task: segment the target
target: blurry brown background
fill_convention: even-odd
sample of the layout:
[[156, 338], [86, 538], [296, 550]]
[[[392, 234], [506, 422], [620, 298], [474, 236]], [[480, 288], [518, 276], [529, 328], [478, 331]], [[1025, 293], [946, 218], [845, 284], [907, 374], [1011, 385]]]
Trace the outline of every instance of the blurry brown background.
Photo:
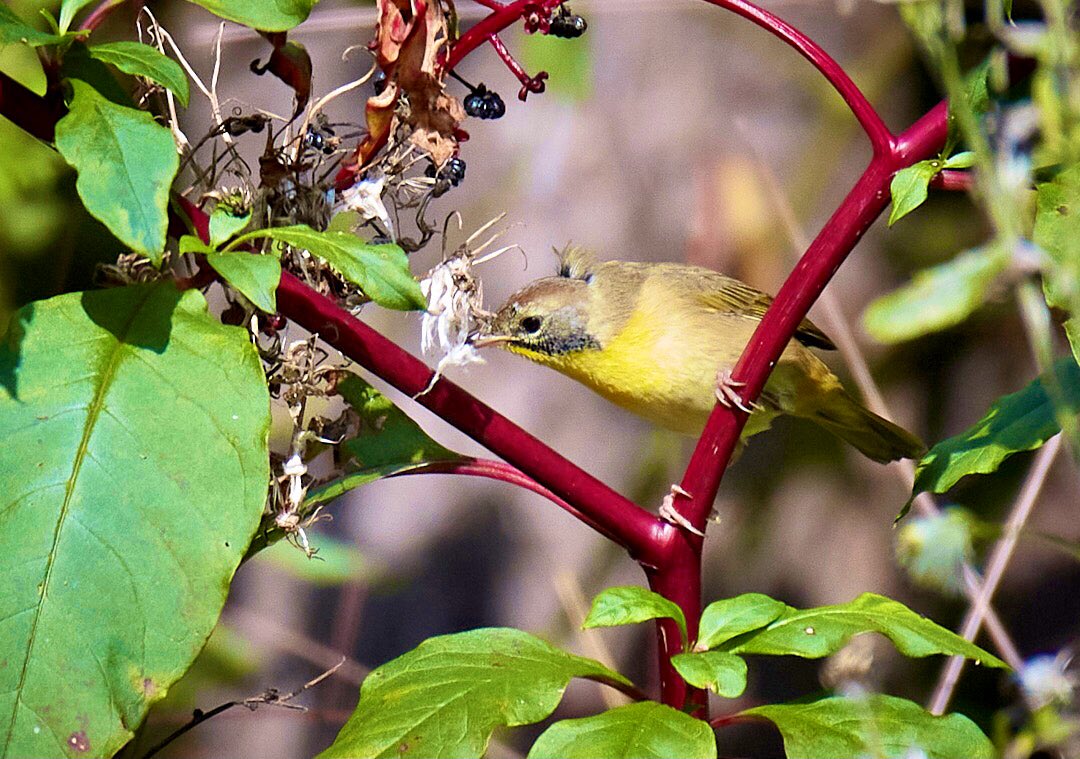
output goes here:
[[[798, 254], [782, 216], [792, 212], [802, 236], [815, 234], [869, 158], [867, 145], [843, 105], [808, 64], [780, 42], [733, 15], [691, 0], [578, 0], [571, 7], [589, 20], [589, 33], [577, 41], [527, 39], [517, 31], [504, 37], [531, 70], [551, 70], [549, 92], [517, 101], [518, 84], [486, 45], [470, 56], [458, 72], [501, 93], [508, 113], [498, 122], [467, 121], [466, 182], [431, 205], [435, 220], [460, 210], [465, 230], [447, 241], [451, 248], [492, 217], [506, 212], [504, 241], [522, 246], [481, 269], [490, 307], [521, 285], [554, 269], [553, 247], [572, 242], [596, 248], [604, 258], [688, 261], [717, 268], [774, 293]], [[304, 757], [326, 746], [354, 707], [362, 673], [435, 635], [488, 625], [516, 625], [588, 656], [604, 655], [638, 682], [653, 686], [652, 627], [579, 632], [588, 599], [607, 585], [644, 583], [640, 569], [594, 533], [537, 496], [494, 482], [422, 475], [364, 486], [332, 507], [333, 520], [310, 533], [336, 578], [316, 578], [284, 544], [240, 568], [220, 629], [195, 669], [151, 715], [142, 748], [189, 718], [190, 711], [276, 687], [288, 692], [347, 655], [349, 662], [334, 678], [299, 698], [311, 711], [234, 709], [189, 733], [167, 751], [170, 756]], [[817, 429], [781, 419], [771, 433], [755, 438], [722, 487], [707, 545], [707, 601], [748, 591], [766, 592], [796, 606], [841, 602], [867, 590], [897, 597], [947, 626], [957, 626], [963, 602], [916, 588], [894, 562], [892, 520], [907, 495], [902, 473], [868, 462]], [[856, 334], [897, 420], [933, 443], [972, 424], [998, 395], [1021, 388], [1036, 372], [1010, 302], [995, 304], [958, 329], [891, 349], [873, 343], [858, 326], [864, 305], [920, 269], [981, 240], [981, 220], [964, 197], [934, 195], [926, 206], [891, 230], [877, 223], [829, 287]], [[625, 494], [653, 508], [685, 466], [691, 442], [656, 430], [555, 373], [497, 352], [485, 366], [449, 370], [450, 377]], [[113, 258], [120, 249], [74, 202], [73, 176], [51, 152], [2, 123], [0, 135], [0, 315], [32, 299], [86, 286], [93, 261]], [[899, 131], [933, 103], [936, 95], [892, 6], [861, 0], [833, 3], [783, 0], [764, 3], [827, 47]], [[1024, 655], [1071, 645], [1080, 631], [1080, 573], [1075, 562], [1027, 540], [1012, 563], [996, 604]], [[306, 45], [314, 60], [316, 96], [361, 75], [370, 65], [362, 52], [342, 63], [341, 51], [371, 39], [373, 7], [326, 0], [290, 37]], [[227, 24], [220, 95], [247, 110], [290, 111], [292, 93], [278, 81], [251, 75], [247, 63], [269, 53], [265, 41]], [[792, 698], [818, 690], [820, 661], [752, 660], [750, 689], [739, 703], [716, 705], [721, 713], [758, 701]], [[217, 20], [185, 2], [151, 4], [197, 70], [209, 78]], [[1076, 540], [1077, 475], [1062, 456], [1036, 509], [1033, 527]], [[889, 692], [924, 702], [943, 661], [902, 661], [883, 645], [875, 648], [872, 682]], [[998, 519], [1014, 495], [1029, 456], [1016, 456], [997, 478], [960, 487], [956, 498], [985, 519]], [[1012, 696], [1000, 676], [968, 668], [955, 705], [982, 724]], [[778, 756], [780, 743], [766, 726], [721, 731], [721, 755]], [[419, 317], [368, 309], [364, 318], [418, 353]], [[464, 452], [482, 453], [472, 442], [407, 400], [391, 393], [438, 441]], [[583, 716], [603, 708], [599, 686], [574, 682], [556, 716]], [[523, 755], [538, 728], [498, 733], [492, 756]], [[182, 125], [194, 140], [211, 126], [207, 104], [194, 93]], [[359, 123], [368, 87], [330, 107], [333, 120]], [[0, 50], [0, 66], [33, 84], [33, 68], [20, 50]], [[413, 257], [419, 275], [440, 258], [439, 240]], [[104, 33], [129, 38], [130, 15], [116, 14]], [[466, 25], [476, 20], [479, 7], [461, 0]], [[36, 3], [13, 2], [14, 9], [29, 16]], [[826, 358], [846, 378], [840, 356]]]

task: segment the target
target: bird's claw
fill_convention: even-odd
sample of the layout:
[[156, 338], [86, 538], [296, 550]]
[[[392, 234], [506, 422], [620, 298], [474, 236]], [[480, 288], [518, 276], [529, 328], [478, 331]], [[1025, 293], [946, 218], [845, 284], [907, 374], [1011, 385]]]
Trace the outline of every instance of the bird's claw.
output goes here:
[[658, 514], [664, 520], [681, 527], [694, 534], [704, 538], [706, 534], [692, 525], [689, 520], [674, 507], [674, 496], [679, 495], [688, 498], [693, 498], [688, 492], [677, 484], [672, 484], [670, 493], [663, 498]]
[[718, 372], [716, 380], [716, 398], [720, 404], [728, 408], [735, 407], [749, 414], [761, 407], [755, 403], [746, 403], [739, 394], [738, 389], [745, 386], [745, 382], [733, 380], [731, 369], [723, 369]]

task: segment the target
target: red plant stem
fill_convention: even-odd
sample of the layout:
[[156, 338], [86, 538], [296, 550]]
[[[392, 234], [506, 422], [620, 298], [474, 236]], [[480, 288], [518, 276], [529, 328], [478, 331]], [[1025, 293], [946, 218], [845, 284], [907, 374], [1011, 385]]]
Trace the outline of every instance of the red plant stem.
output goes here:
[[[744, 401], [751, 402], [758, 397], [772, 369], [800, 323], [829, 280], [868, 228], [888, 203], [891, 178], [898, 169], [937, 154], [943, 145], [947, 134], [946, 105], [941, 102], [893, 142], [889, 154], [875, 156], [861, 177], [802, 257], [777, 294], [732, 372], [733, 380], [744, 383], [740, 392]], [[696, 526], [703, 527], [725, 469], [747, 418], [743, 411], [718, 405], [714, 410], [691, 458], [681, 486], [693, 496], [691, 500], [676, 495], [675, 506]]]
[[809, 61], [839, 93], [866, 133], [871, 143], [875, 155], [885, 155], [890, 152], [893, 141], [892, 134], [876, 110], [839, 64], [820, 47], [802, 32], [771, 13], [745, 0], [704, 0], [731, 11], [749, 20], [773, 34], [795, 49]]
[[493, 36], [507, 28], [533, 10], [548, 13], [559, 4], [562, 0], [516, 0], [504, 6], [501, 6], [468, 30], [452, 45], [445, 64], [445, 69], [452, 70], [460, 63], [462, 59]]
[[30, 90], [4, 73], [0, 71], [0, 114], [12, 121], [17, 126], [37, 138], [50, 143], [54, 140], [56, 123], [66, 112], [58, 90], [55, 97], [51, 94], [43, 97]]
[[613, 541], [618, 542], [615, 537], [607, 533], [602, 525], [593, 522], [590, 517], [550, 491], [519, 470], [503, 462], [489, 459], [471, 458], [459, 461], [443, 461], [431, 462], [390, 476], [399, 477], [421, 474], [451, 474], [481, 477], [503, 482], [523, 488], [544, 497]]
[[127, 0], [103, 0], [85, 19], [79, 28], [84, 31], [92, 31], [98, 28], [117, 7], [123, 4]]
[[518, 95], [520, 100], [525, 101], [529, 93], [541, 93], [546, 89], [545, 81], [548, 77], [547, 72], [541, 71], [535, 76], [530, 76], [523, 67], [514, 57], [497, 34], [493, 34], [489, 38], [490, 43], [500, 58], [522, 85]]
[[974, 176], [972, 172], [964, 170], [960, 170], [944, 169], [932, 178], [930, 185], [933, 188], [948, 191], [958, 191], [962, 192], [969, 191], [974, 187]]
[[421, 394], [433, 377], [432, 369], [341, 308], [330, 299], [314, 291], [288, 272], [282, 274], [277, 293], [279, 312], [302, 327], [314, 332], [343, 353], [441, 417], [572, 505], [604, 533], [628, 549], [633, 558], [645, 564], [654, 564], [661, 560], [665, 541], [673, 532], [669, 526], [590, 475], [450, 381], [441, 378], [428, 392]]

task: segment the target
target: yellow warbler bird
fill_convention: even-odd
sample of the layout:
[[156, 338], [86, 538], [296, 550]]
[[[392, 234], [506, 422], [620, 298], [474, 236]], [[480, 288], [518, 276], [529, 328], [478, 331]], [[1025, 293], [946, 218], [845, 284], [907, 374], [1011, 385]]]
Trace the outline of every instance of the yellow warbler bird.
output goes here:
[[[675, 263], [594, 262], [588, 252], [570, 247], [561, 254], [559, 275], [535, 281], [511, 296], [473, 344], [498, 345], [577, 380], [613, 402], [664, 427], [692, 435], [699, 434], [717, 401], [742, 406], [730, 373], [772, 299], [744, 283], [708, 269]], [[917, 437], [863, 407], [846, 392], [838, 379], [809, 348], [836, 349], [828, 337], [808, 320], [804, 320], [774, 369], [744, 431], [744, 438], [768, 428], [779, 413], [808, 419], [853, 445], [878, 463], [918, 456], [926, 449]]]

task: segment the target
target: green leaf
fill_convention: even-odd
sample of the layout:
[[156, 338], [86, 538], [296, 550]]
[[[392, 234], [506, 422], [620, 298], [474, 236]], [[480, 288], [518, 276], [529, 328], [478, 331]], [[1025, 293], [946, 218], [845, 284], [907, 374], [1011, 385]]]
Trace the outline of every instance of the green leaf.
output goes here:
[[67, 31], [70, 27], [72, 21], [77, 13], [82, 9], [93, 2], [93, 0], [63, 0], [60, 7], [59, 28], [62, 33]]
[[699, 627], [698, 641], [694, 647], [696, 651], [708, 650], [736, 636], [763, 627], [776, 619], [790, 607], [761, 593], [748, 593], [729, 599], [719, 600], [708, 605], [703, 612]]
[[1044, 268], [1044, 290], [1048, 305], [1066, 310], [1072, 316], [1065, 325], [1075, 359], [1080, 363], [1080, 326], [1076, 323], [1080, 315], [1080, 166], [1073, 166], [1055, 177], [1051, 182], [1040, 183], [1037, 187], [1037, 209], [1033, 237], [1034, 242], [1046, 252], [1050, 262]]
[[679, 673], [689, 684], [699, 688], [707, 688], [726, 698], [736, 698], [744, 692], [747, 684], [747, 664], [741, 656], [719, 651], [707, 651], [700, 653], [683, 653], [672, 656], [672, 664]]
[[323, 534], [313, 535], [309, 531], [308, 536], [315, 553], [311, 558], [300, 548], [287, 541], [279, 541], [258, 554], [259, 561], [265, 561], [292, 577], [319, 587], [339, 586], [351, 582], [372, 582], [384, 573], [384, 569], [375, 565], [350, 543], [344, 542]]
[[488, 628], [428, 639], [415, 649], [373, 671], [362, 684], [358, 707], [343, 727], [332, 746], [318, 756], [322, 759], [337, 757], [481, 757], [494, 729], [499, 726], [514, 726], [535, 723], [548, 717], [558, 704], [571, 677], [579, 677], [630, 684], [625, 678], [592, 660], [568, 654], [523, 631], [504, 628]]
[[646, 701], [621, 706], [592, 717], [563, 720], [552, 724], [535, 742], [528, 754], [529, 759], [667, 759], [674, 757], [713, 759], [717, 756], [716, 741], [712, 730], [707, 723], [659, 703]]
[[0, 47], [12, 44], [22, 43], [35, 47], [58, 44], [64, 40], [65, 36], [42, 32], [29, 25], [13, 12], [6, 4], [0, 3]]
[[207, 261], [227, 282], [241, 293], [258, 308], [267, 313], [276, 313], [276, 290], [280, 280], [282, 268], [279, 259], [271, 254], [256, 254], [243, 251], [234, 251], [223, 253], [211, 252], [206, 255]]
[[784, 614], [764, 628], [747, 633], [724, 644], [722, 650], [740, 654], [793, 655], [808, 658], [821, 658], [837, 652], [855, 635], [868, 632], [876, 632], [888, 637], [902, 654], [909, 657], [922, 657], [934, 654], [960, 655], [990, 666], [1007, 668], [1005, 663], [950, 631], [917, 614], [898, 602], [876, 594], [866, 593], [848, 603], [801, 610], [788, 607]]
[[331, 265], [344, 279], [361, 288], [372, 301], [387, 308], [402, 310], [424, 310], [427, 304], [419, 285], [410, 272], [406, 255], [399, 246], [391, 244], [373, 244], [362, 241], [353, 234], [340, 232], [319, 232], [305, 225], [263, 229], [250, 232], [234, 240], [230, 248], [254, 238], [267, 237], [307, 251]]
[[166, 56], [150, 45], [132, 41], [118, 41], [89, 46], [89, 55], [93, 58], [114, 66], [124, 73], [149, 79], [171, 91], [185, 108], [189, 100], [189, 86], [187, 78], [183, 70], [177, 62]]
[[193, 235], [183, 235], [179, 240], [178, 247], [180, 254], [197, 254], [206, 255], [217, 252], [216, 248], [204, 243], [200, 238]]
[[864, 315], [864, 327], [875, 339], [887, 343], [897, 343], [959, 324], [984, 303], [997, 278], [1008, 267], [1008, 258], [995, 250], [976, 249], [962, 253], [952, 260], [916, 273], [911, 282], [895, 291], [877, 299], [868, 307]]
[[966, 169], [972, 167], [975, 162], [975, 153], [971, 151], [965, 151], [953, 155], [944, 162], [943, 168], [950, 169]]
[[[966, 475], [992, 473], [1009, 457], [1017, 452], [1035, 450], [1060, 431], [1053, 402], [1044, 385], [1044, 379], [1040, 377], [1018, 392], [999, 398], [976, 424], [961, 434], [938, 443], [920, 461], [917, 468], [913, 494], [928, 490], [936, 493], [945, 492]], [[1069, 357], [1054, 363], [1054, 377], [1068, 413], [1075, 415], [1080, 411], [1080, 366]]]
[[209, 225], [210, 244], [215, 247], [220, 246], [242, 231], [249, 224], [251, 217], [250, 212], [240, 216], [234, 216], [224, 204], [219, 204], [211, 215]]
[[897, 758], [925, 755], [929, 759], [991, 759], [994, 755], [992, 744], [973, 722], [961, 714], [934, 716], [909, 700], [883, 695], [874, 695], [864, 699], [834, 697], [803, 703], [765, 705], [746, 710], [740, 715], [762, 717], [774, 723], [782, 734], [786, 756], [793, 759], [884, 757]]
[[359, 435], [341, 442], [339, 455], [353, 471], [341, 478], [314, 489], [308, 493], [304, 503], [310, 507], [333, 500], [349, 490], [379, 479], [422, 467], [433, 462], [462, 462], [466, 458], [446, 448], [431, 439], [416, 423], [376, 389], [355, 374], [348, 374], [338, 382], [337, 389], [343, 400], [359, 414], [361, 426]]
[[220, 17], [262, 31], [286, 31], [305, 21], [318, 0], [274, 0], [270, 3], [266, 0], [189, 0]]
[[676, 622], [680, 630], [684, 646], [687, 640], [686, 620], [682, 609], [671, 601], [656, 593], [638, 586], [620, 586], [606, 589], [595, 597], [590, 610], [582, 625], [583, 629], [635, 624], [659, 618], [671, 618]]
[[922, 204], [928, 198], [928, 186], [931, 179], [942, 169], [942, 162], [936, 159], [921, 161], [899, 171], [894, 176], [890, 185], [892, 208], [888, 222], [889, 227]]
[[82, 81], [70, 80], [75, 93], [68, 114], [59, 121], [56, 128], [56, 144], [61, 156], [78, 171], [77, 190], [90, 214], [102, 222], [116, 237], [133, 250], [160, 264], [166, 236], [168, 194], [179, 163], [172, 136], [167, 128], [156, 123], [150, 114], [111, 103]]
[[224, 326], [208, 313], [204, 297], [195, 289], [180, 293], [170, 282], [59, 296], [21, 309], [0, 349], [0, 510], [0, 573], [6, 578], [0, 600], [0, 696], [0, 756], [111, 755], [129, 740], [148, 709], [188, 667], [215, 625], [236, 568], [264, 510], [268, 478], [269, 397], [259, 357], [242, 329]]

